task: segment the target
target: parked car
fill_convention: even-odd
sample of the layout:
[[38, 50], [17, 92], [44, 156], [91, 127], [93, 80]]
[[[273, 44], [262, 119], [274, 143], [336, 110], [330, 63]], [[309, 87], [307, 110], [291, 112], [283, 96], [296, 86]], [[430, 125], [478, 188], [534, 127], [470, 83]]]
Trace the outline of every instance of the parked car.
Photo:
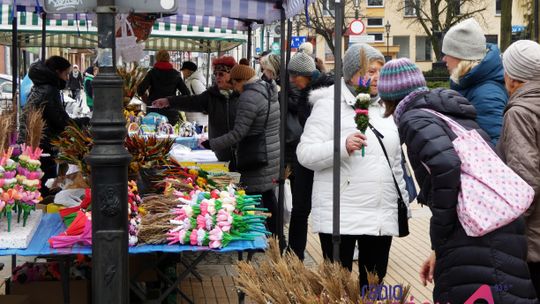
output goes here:
[[[12, 88], [12, 82], [10, 81], [2, 81], [0, 80], [0, 112], [1, 111], [7, 110], [12, 108], [13, 93]], [[3, 77], [0, 74], [0, 79]]]

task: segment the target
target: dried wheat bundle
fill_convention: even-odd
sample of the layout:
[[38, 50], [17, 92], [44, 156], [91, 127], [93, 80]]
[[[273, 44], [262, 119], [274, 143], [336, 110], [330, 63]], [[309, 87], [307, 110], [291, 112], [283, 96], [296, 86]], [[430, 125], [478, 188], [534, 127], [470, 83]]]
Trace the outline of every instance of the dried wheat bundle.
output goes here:
[[26, 121], [27, 127], [27, 131], [26, 144], [31, 147], [39, 147], [43, 135], [43, 131], [45, 127], [45, 122], [43, 119], [43, 110], [36, 108], [30, 108], [27, 113], [27, 117]]
[[173, 197], [169, 197], [162, 195], [152, 195], [143, 197], [143, 203], [139, 206], [142, 207], [146, 212], [155, 214], [170, 213], [171, 210], [176, 207], [180, 203]]
[[166, 233], [175, 226], [168, 222], [176, 216], [168, 211], [163, 213], [148, 213], [142, 216], [138, 235], [139, 243], [142, 244], [162, 244], [167, 243], [167, 237]]
[[[365, 303], [373, 303], [370, 299], [361, 299], [358, 277], [337, 263], [331, 263], [326, 261], [317, 268], [312, 270], [307, 268], [294, 254], [287, 253], [281, 256], [277, 240], [273, 239], [269, 243], [269, 248], [266, 252], [266, 259], [257, 264], [240, 261], [237, 265], [238, 274], [237, 287], [247, 295], [253, 302], [263, 304], [271, 303], [290, 304], [323, 304], [338, 303], [342, 304]], [[404, 294], [400, 303], [405, 303], [409, 288], [403, 288]], [[379, 281], [376, 276], [370, 275], [368, 279], [370, 283]]]
[[10, 138], [12, 134], [15, 125], [13, 122], [15, 114], [15, 112], [11, 111], [7, 111], [9, 112], [2, 112], [0, 115], [0, 150], [4, 151], [8, 149], [10, 144]]

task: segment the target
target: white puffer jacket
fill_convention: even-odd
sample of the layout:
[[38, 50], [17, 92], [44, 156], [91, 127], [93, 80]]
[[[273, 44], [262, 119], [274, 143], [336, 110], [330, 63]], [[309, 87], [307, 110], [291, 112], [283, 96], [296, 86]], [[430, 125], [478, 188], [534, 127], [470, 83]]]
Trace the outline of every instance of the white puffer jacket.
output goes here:
[[[375, 134], [369, 128], [366, 132], [368, 145], [365, 149], [365, 157], [361, 156], [361, 151], [355, 151], [352, 155], [348, 155], [345, 144], [347, 136], [358, 131], [354, 120], [355, 112], [347, 102], [354, 103], [355, 98], [342, 80], [341, 125], [341, 211], [340, 232], [344, 235], [398, 235], [397, 194], [389, 166]], [[311, 224], [314, 232], [332, 233], [332, 222], [333, 138], [334, 86], [311, 92], [310, 101], [314, 106], [306, 125], [297, 149], [298, 160], [304, 166], [315, 171], [312, 198]], [[405, 203], [409, 203], [401, 166], [401, 149], [398, 131], [391, 117], [383, 119], [384, 107], [375, 101], [369, 109], [370, 123], [384, 136], [383, 141], [388, 154]]]
[[[198, 95], [207, 90], [204, 84], [205, 80], [203, 74], [199, 70], [192, 73], [186, 80], [185, 78], [185, 83], [187, 87], [190, 91], [192, 95]], [[204, 126], [208, 126], [208, 115], [204, 113], [190, 112], [186, 112], [186, 117], [189, 122], [195, 121], [199, 124]]]

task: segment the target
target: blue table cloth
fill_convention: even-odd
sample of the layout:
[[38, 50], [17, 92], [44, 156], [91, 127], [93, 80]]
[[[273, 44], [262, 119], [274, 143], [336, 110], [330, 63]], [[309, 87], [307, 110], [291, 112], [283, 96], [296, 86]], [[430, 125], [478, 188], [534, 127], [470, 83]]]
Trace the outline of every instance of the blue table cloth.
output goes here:
[[[53, 249], [49, 245], [48, 240], [51, 236], [58, 235], [66, 229], [59, 215], [58, 213], [53, 214], [44, 214], [36, 232], [27, 249], [0, 249], [0, 256], [11, 255], [30, 256], [53, 255], [89, 254], [93, 253], [91, 247], [77, 245], [71, 248]], [[131, 247], [129, 249], [129, 254], [139, 254], [155, 252], [177, 253], [189, 251], [206, 251], [225, 252], [255, 250], [263, 250], [267, 248], [267, 239], [263, 235], [251, 241], [233, 241], [227, 247], [217, 250], [211, 249], [207, 247], [192, 246], [186, 245], [146, 245]]]

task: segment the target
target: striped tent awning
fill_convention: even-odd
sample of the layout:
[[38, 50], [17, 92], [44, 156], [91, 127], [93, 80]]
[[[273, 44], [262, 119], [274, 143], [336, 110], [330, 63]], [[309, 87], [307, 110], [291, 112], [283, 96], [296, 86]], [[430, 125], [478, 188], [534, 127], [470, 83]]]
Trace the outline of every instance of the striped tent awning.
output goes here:
[[[222, 28], [225, 26], [230, 29], [234, 28], [241, 30], [245, 30], [247, 25], [240, 21], [234, 19], [255, 21], [267, 24], [274, 22], [280, 19], [280, 9], [278, 6], [279, 0], [176, 0], [178, 4], [177, 16], [181, 16], [182, 20], [193, 22], [187, 24], [210, 27], [218, 27]], [[315, 0], [283, 0], [283, 3], [287, 19], [302, 11], [305, 6], [305, 2], [310, 3]], [[45, 0], [16, 0], [17, 5], [23, 7], [27, 7], [27, 10], [36, 11], [36, 2], [42, 7]], [[13, 5], [14, 0], [0, 0], [0, 3]], [[53, 16], [54, 19], [68, 19], [69, 16], [60, 15], [62, 16]], [[231, 20], [226, 19], [231, 18]]]
[[[225, 17], [213, 16], [200, 16], [181, 14], [159, 18], [163, 22], [177, 23], [187, 25], [214, 28], [232, 29], [244, 31], [248, 29], [249, 24], [241, 20], [238, 20]], [[88, 14], [84, 13], [77, 14], [69, 13], [63, 14], [56, 13], [52, 14], [47, 14], [48, 18], [54, 20], [79, 20], [90, 21], [95, 20], [95, 14], [91, 13]], [[36, 0], [17, 0], [16, 3], [19, 11], [34, 12], [40, 12], [43, 8], [42, 4], [44, 0], [38, 0], [39, 6], [36, 5]], [[13, 0], [0, 0], [0, 4], [13, 5]]]
[[[144, 44], [146, 50], [156, 50], [160, 49], [195, 52], [205, 52], [228, 51], [247, 41], [245, 35], [237, 30], [219, 29], [198, 26], [184, 25], [168, 22], [156, 22], [150, 37]], [[97, 48], [97, 29], [90, 20], [55, 20], [47, 19], [46, 43], [48, 47], [91, 48]], [[17, 15], [20, 47], [41, 47], [41, 30], [42, 20], [35, 12], [17, 12]], [[0, 44], [10, 45], [12, 41], [12, 7], [8, 5], [1, 5], [0, 10]]]

